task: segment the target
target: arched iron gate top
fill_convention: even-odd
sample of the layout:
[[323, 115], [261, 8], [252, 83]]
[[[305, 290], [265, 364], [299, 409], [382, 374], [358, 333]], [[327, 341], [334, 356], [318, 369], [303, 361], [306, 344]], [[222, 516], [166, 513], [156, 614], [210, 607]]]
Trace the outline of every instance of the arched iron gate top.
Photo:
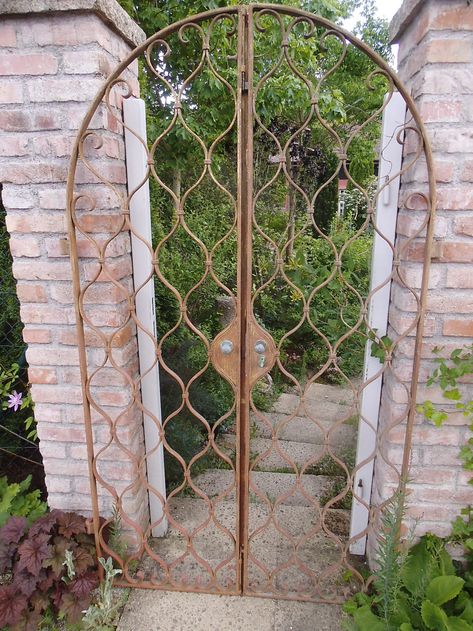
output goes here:
[[[396, 176], [401, 177], [423, 153], [427, 167], [429, 193], [413, 193], [409, 197], [417, 195], [421, 197], [425, 206], [426, 218], [422, 226], [426, 231], [421, 290], [417, 298], [415, 350], [413, 356], [413, 372], [409, 396], [409, 405], [404, 442], [403, 459], [399, 479], [402, 488], [407, 478], [411, 448], [416, 396], [422, 343], [428, 283], [428, 275], [433, 233], [433, 221], [436, 202], [435, 177], [432, 152], [425, 127], [413, 99], [397, 75], [385, 60], [362, 41], [344, 29], [326, 19], [303, 10], [283, 5], [257, 3], [216, 9], [188, 17], [165, 28], [156, 33], [135, 49], [119, 64], [103, 84], [89, 108], [78, 132], [71, 159], [67, 184], [67, 207], [73, 274], [73, 281], [77, 323], [79, 353], [84, 402], [84, 413], [90, 471], [91, 487], [97, 548], [101, 554], [104, 549], [108, 554], [113, 552], [107, 547], [103, 534], [103, 527], [99, 521], [99, 500], [97, 492], [97, 481], [98, 477], [91, 414], [90, 376], [88, 369], [87, 348], [84, 326], [90, 324], [84, 315], [83, 300], [85, 290], [82, 288], [80, 264], [77, 248], [75, 209], [76, 200], [84, 196], [83, 191], [75, 195], [76, 172], [78, 163], [81, 158], [81, 148], [85, 138], [89, 135], [98, 135], [102, 130], [89, 131], [89, 124], [104, 98], [107, 100], [113, 87], [120, 83], [127, 83], [122, 75], [132, 63], [144, 54], [151, 68], [150, 53], [157, 42], [165, 42], [170, 35], [177, 34], [181, 35], [187, 26], [227, 18], [235, 21], [235, 33], [239, 25], [235, 19], [250, 21], [254, 19], [255, 14], [273, 16], [278, 20], [281, 15], [293, 18], [289, 31], [297, 24], [303, 23], [310, 26], [308, 38], [317, 26], [326, 29], [324, 37], [331, 35], [338, 37], [342, 44], [349, 42], [368, 57], [387, 80], [392, 92], [394, 88], [401, 94], [412, 117], [414, 125], [403, 128], [415, 131], [421, 141], [414, 160], [402, 168]], [[147, 587], [157, 586], [132, 576], [125, 561], [115, 555], [116, 559], [123, 565], [128, 584]], [[271, 346], [271, 339], [266, 340], [264, 331], [259, 330], [248, 333], [248, 340], [252, 335], [268, 344], [274, 356], [270, 359], [276, 361], [277, 350]], [[250, 306], [247, 314], [241, 319], [235, 340], [237, 345], [247, 338], [242, 333], [243, 322], [251, 319]], [[236, 537], [236, 546], [246, 546], [248, 533], [243, 527], [240, 538]], [[225, 593], [224, 589], [218, 586], [215, 580], [209, 588], [194, 588], [195, 591], [215, 591]], [[122, 199], [125, 206], [121, 211], [125, 214], [129, 213], [128, 205], [137, 188]], [[300, 599], [333, 601], [333, 598], [324, 598], [318, 590], [313, 598], [304, 594]], [[246, 232], [246, 237], [251, 243], [251, 225], [245, 227], [243, 222], [238, 229]], [[251, 282], [249, 288], [244, 282], [238, 287], [248, 293], [248, 305], [251, 304]], [[165, 589], [177, 589], [183, 587], [171, 582], [164, 585]], [[217, 365], [213, 348], [208, 345], [209, 357]], [[111, 341], [103, 337], [104, 346], [110, 353]], [[124, 520], [128, 526], [134, 527], [133, 521], [125, 516]], [[251, 280], [251, 260], [245, 271]], [[127, 298], [132, 306], [136, 296], [134, 294]], [[141, 534], [143, 541], [149, 534], [150, 528]], [[285, 597], [290, 596], [273, 592], [267, 595]], [[239, 119], [238, 125], [248, 125], [244, 118]], [[242, 502], [248, 504], [248, 490]], [[149, 551], [147, 544], [143, 542], [141, 552], [145, 549]], [[282, 47], [287, 46], [287, 40], [283, 36]], [[204, 37], [203, 48], [208, 47], [208, 41]], [[250, 323], [255, 330], [258, 326], [255, 321]], [[343, 555], [343, 562], [346, 562], [346, 546]], [[239, 107], [243, 104], [240, 99], [235, 105]], [[248, 425], [249, 411], [244, 419]], [[125, 123], [120, 123], [123, 129], [128, 129]], [[123, 98], [131, 97], [131, 90]], [[342, 158], [346, 169], [346, 155]], [[246, 453], [247, 464], [242, 466], [248, 466], [249, 455]], [[247, 517], [247, 509], [240, 508]], [[280, 19], [280, 25], [283, 31], [285, 27]], [[167, 502], [161, 495], [159, 501]], [[219, 373], [228, 377], [222, 369]], [[252, 384], [248, 382], [245, 387], [249, 388]], [[242, 585], [241, 577], [236, 582]], [[316, 81], [319, 86], [323, 78]], [[289, 188], [294, 184], [288, 180]], [[420, 236], [420, 230], [413, 236]], [[181, 307], [184, 301], [179, 297]], [[343, 142], [338, 137], [340, 147]], [[148, 173], [143, 183], [150, 177]], [[110, 241], [118, 235], [114, 233]], [[165, 440], [161, 431], [161, 441]], [[150, 252], [154, 249], [149, 243]], [[244, 54], [240, 49], [237, 54]], [[354, 571], [361, 580], [361, 575]], [[380, 110], [374, 113], [379, 116]], [[103, 250], [106, 256], [106, 245]], [[404, 333], [401, 339], [409, 334]], [[248, 173], [253, 173], [250, 167]], [[139, 396], [139, 390], [134, 396]]]

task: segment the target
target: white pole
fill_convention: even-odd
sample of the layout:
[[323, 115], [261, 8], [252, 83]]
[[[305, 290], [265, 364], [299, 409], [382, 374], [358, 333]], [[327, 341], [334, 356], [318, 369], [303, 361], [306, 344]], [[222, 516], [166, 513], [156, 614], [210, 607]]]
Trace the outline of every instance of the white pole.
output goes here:
[[[140, 375], [144, 375], [141, 381], [141, 396], [144, 409], [144, 429], [146, 453], [147, 475], [149, 484], [158, 494], [149, 489], [149, 505], [152, 524], [163, 517], [163, 504], [166, 500], [166, 493], [163, 446], [160, 442], [158, 425], [162, 421], [161, 412], [159, 370], [154, 341], [150, 336], [138, 327], [138, 343]], [[145, 178], [147, 167], [147, 155], [144, 147], [135, 135], [125, 129], [125, 142], [128, 191], [133, 191]], [[130, 221], [134, 229], [147, 243], [152, 244], [149, 183], [148, 179], [130, 199]], [[136, 294], [136, 316], [145, 329], [156, 339], [156, 326], [154, 280], [153, 276]], [[135, 290], [141, 286], [150, 275], [153, 268], [150, 249], [132, 233], [131, 240], [134, 284]], [[124, 123], [146, 143], [147, 139], [146, 128], [145, 103], [142, 99], [130, 98], [124, 100], [123, 107]], [[152, 531], [153, 536], [157, 537], [165, 535], [167, 530], [167, 521], [165, 517]]]
[[[398, 141], [397, 136], [405, 123], [406, 109], [405, 101], [400, 93], [394, 92], [384, 111], [379, 167], [379, 187], [389, 181], [389, 185], [383, 190], [377, 200], [376, 217], [376, 224], [379, 230], [390, 243], [394, 245], [395, 239], [400, 177], [389, 179], [401, 170], [403, 145]], [[365, 530], [368, 524], [369, 510], [355, 497], [357, 496], [369, 505], [371, 500], [371, 496], [381, 392], [382, 376], [380, 376], [362, 390], [356, 460], [357, 465], [369, 457], [372, 459], [357, 471], [354, 481], [354, 498], [352, 504], [350, 538], [354, 537]], [[372, 256], [370, 290], [377, 287], [392, 276], [393, 252], [384, 238], [375, 232]], [[387, 334], [391, 281], [381, 288], [370, 299], [368, 319], [371, 328], [376, 330], [379, 337]], [[379, 359], [371, 356], [371, 340], [366, 343], [363, 377], [364, 384], [382, 368]], [[350, 545], [350, 553], [364, 556], [366, 548], [366, 534]], [[404, 133], [399, 137], [402, 143]]]

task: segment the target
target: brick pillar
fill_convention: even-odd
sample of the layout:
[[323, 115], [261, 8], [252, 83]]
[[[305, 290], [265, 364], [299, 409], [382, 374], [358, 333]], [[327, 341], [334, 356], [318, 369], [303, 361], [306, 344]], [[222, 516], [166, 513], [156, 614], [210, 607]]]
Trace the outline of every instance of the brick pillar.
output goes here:
[[[425, 381], [435, 366], [433, 348], [443, 346], [443, 354], [472, 341], [473, 329], [473, 148], [473, 9], [466, 0], [406, 0], [390, 25], [392, 41], [399, 44], [399, 76], [413, 96], [427, 129], [433, 147], [438, 195], [434, 248], [429, 287], [418, 402], [428, 399], [445, 404], [441, 391], [426, 387]], [[449, 533], [451, 520], [457, 516], [462, 506], [473, 502], [472, 488], [467, 483], [471, 475], [463, 471], [458, 455], [460, 446], [469, 438], [464, 416], [455, 412], [440, 430], [417, 415], [414, 429], [409, 504], [409, 514], [420, 520], [416, 531], [419, 535], [429, 530], [441, 535]], [[402, 179], [398, 228], [398, 240], [414, 226], [415, 214], [403, 208], [403, 200], [411, 190], [427, 191], [425, 162], [415, 168], [414, 177]], [[404, 292], [393, 290], [389, 324], [396, 330], [396, 318], [409, 316], [413, 306]], [[388, 378], [383, 385], [383, 410], [395, 409], [403, 397], [401, 386]], [[404, 381], [408, 384], [415, 340], [411, 337], [403, 345], [399, 363], [405, 362], [406, 368]], [[374, 487], [379, 496], [386, 496], [388, 487], [395, 481], [379, 467]], [[396, 462], [400, 462], [403, 432], [390, 435], [391, 443], [384, 446]], [[419, 283], [421, 267], [420, 256], [413, 256], [409, 272]]]
[[[0, 178], [13, 258], [13, 269], [20, 301], [31, 383], [50, 506], [89, 513], [91, 506], [81, 391], [65, 210], [65, 185], [72, 146], [81, 121], [99, 87], [114, 68], [138, 44], [144, 40], [144, 34], [114, 0], [71, 0], [61, 3], [51, 0], [4, 0], [0, 25], [0, 130]], [[105, 108], [99, 108], [91, 125], [105, 138], [101, 149], [90, 148], [90, 158], [98, 169], [103, 167], [117, 187], [125, 186], [124, 144], [121, 127]], [[103, 326], [113, 327], [123, 310], [123, 297], [109, 284], [105, 283], [85, 300]], [[104, 408], [111, 411], [124, 405], [123, 378], [103, 372], [97, 382]], [[128, 234], [124, 232], [109, 255], [124, 282], [131, 282], [131, 260]], [[131, 482], [133, 464], [115, 454], [104, 455], [109, 479], [118, 488]], [[135, 331], [129, 327], [115, 338], [114, 345], [122, 350], [123, 362], [135, 374], [138, 366]], [[111, 227], [111, 218], [95, 212], [88, 219], [91, 231], [105, 238]], [[144, 489], [135, 493], [129, 514], [143, 518], [148, 509]], [[142, 425], [135, 419], [129, 443], [130, 449], [142, 450]], [[134, 94], [138, 94], [137, 67], [136, 61], [127, 72]], [[108, 439], [96, 413], [95, 438], [104, 445]], [[101, 510], [110, 511], [111, 497], [101, 500]], [[89, 337], [91, 357], [100, 353]], [[81, 256], [87, 256], [87, 244], [79, 242]], [[96, 182], [83, 174], [83, 182]]]

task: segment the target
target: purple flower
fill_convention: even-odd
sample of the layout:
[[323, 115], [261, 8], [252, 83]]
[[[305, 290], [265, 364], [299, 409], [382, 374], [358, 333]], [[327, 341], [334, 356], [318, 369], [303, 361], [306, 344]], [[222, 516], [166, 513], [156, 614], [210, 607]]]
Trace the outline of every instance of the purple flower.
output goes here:
[[8, 408], [13, 408], [15, 412], [16, 412], [21, 405], [22, 403], [22, 393], [17, 393], [15, 389], [9, 396], [8, 394]]

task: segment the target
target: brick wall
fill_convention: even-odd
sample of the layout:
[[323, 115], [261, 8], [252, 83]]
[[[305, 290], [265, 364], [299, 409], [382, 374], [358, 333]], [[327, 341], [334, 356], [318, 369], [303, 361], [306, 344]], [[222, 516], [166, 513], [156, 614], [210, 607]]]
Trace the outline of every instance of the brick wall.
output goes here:
[[[144, 35], [114, 0], [79, 4], [81, 12], [74, 12], [74, 2], [68, 2], [63, 11], [57, 9], [57, 3], [45, 1], [35, 3], [35, 13], [31, 13], [25, 2], [5, 2], [0, 28], [0, 127], [2, 134], [0, 145], [0, 178], [13, 258], [13, 269], [20, 301], [30, 378], [50, 506], [89, 512], [91, 505], [82, 405], [82, 399], [65, 209], [67, 170], [76, 134], [85, 113], [103, 81], [132, 48], [144, 39]], [[140, 414], [136, 412], [121, 417], [122, 440], [131, 453], [129, 458], [106, 449], [111, 429], [104, 415], [93, 412], [94, 437], [103, 456], [96, 466], [120, 492], [142, 473], [137, 471], [143, 448]], [[121, 413], [129, 395], [126, 387], [138, 369], [135, 330], [129, 325], [115, 334], [113, 343], [123, 374], [106, 367], [98, 374], [91, 388], [111, 419]], [[102, 137], [102, 145], [98, 150], [89, 142], [86, 155], [95, 168], [106, 173], [118, 190], [125, 190], [124, 145], [120, 123], [120, 90], [112, 98], [112, 110], [100, 106], [90, 126]], [[97, 212], [84, 211], [82, 220], [100, 242], [106, 240], [121, 217], [120, 209], [107, 188], [84, 169], [77, 178], [95, 192]], [[123, 298], [109, 278], [87, 293], [83, 307], [101, 328], [116, 327], [124, 308]], [[123, 231], [106, 252], [117, 277], [126, 283], [131, 283], [130, 235]], [[146, 519], [147, 503], [143, 486], [139, 492], [135, 485], [124, 498], [129, 517]], [[90, 369], [103, 363], [104, 350], [98, 335], [88, 331]], [[79, 237], [78, 248], [84, 260], [81, 273], [84, 281], [93, 271], [91, 245]], [[138, 95], [137, 66], [135, 61], [126, 73], [134, 93]], [[103, 488], [98, 490], [101, 511], [109, 511], [112, 498]], [[100, 200], [107, 209], [101, 212]]]
[[[427, 313], [417, 401], [431, 400], [444, 404], [445, 400], [438, 389], [426, 387], [425, 382], [435, 366], [433, 348], [441, 345], [445, 354], [458, 347], [472, 342], [473, 282], [473, 81], [473, 8], [464, 0], [406, 0], [391, 25], [393, 40], [399, 43], [399, 74], [415, 101], [432, 143], [438, 194], [437, 217], [435, 224], [433, 256], [427, 303]], [[409, 514], [418, 520], [417, 535], [430, 530], [442, 536], [450, 531], [450, 523], [459, 513], [461, 507], [473, 501], [473, 491], [458, 457], [459, 449], [469, 436], [464, 416], [454, 412], [441, 430], [428, 423], [418, 414], [415, 420], [410, 476]], [[402, 363], [408, 368], [399, 382], [387, 374], [383, 387], [381, 424], [401, 410], [405, 400], [403, 384], [408, 384], [409, 368], [412, 364], [414, 341], [411, 336], [403, 345], [395, 367], [402, 376]], [[415, 168], [415, 177], [404, 177], [401, 188], [398, 227], [398, 242], [416, 221], [416, 212], [408, 210], [403, 203], [412, 190], [428, 191], [425, 162]], [[392, 332], [396, 329], [397, 314], [409, 315], [412, 310], [412, 302], [405, 291], [393, 290], [390, 318]], [[375, 499], [384, 498], [395, 483], [395, 478], [386, 466], [377, 466], [374, 489]], [[404, 431], [399, 428], [385, 437], [382, 449], [395, 462], [400, 462]], [[414, 256], [404, 267], [420, 278], [421, 261]], [[405, 160], [413, 153], [407, 146]]]

